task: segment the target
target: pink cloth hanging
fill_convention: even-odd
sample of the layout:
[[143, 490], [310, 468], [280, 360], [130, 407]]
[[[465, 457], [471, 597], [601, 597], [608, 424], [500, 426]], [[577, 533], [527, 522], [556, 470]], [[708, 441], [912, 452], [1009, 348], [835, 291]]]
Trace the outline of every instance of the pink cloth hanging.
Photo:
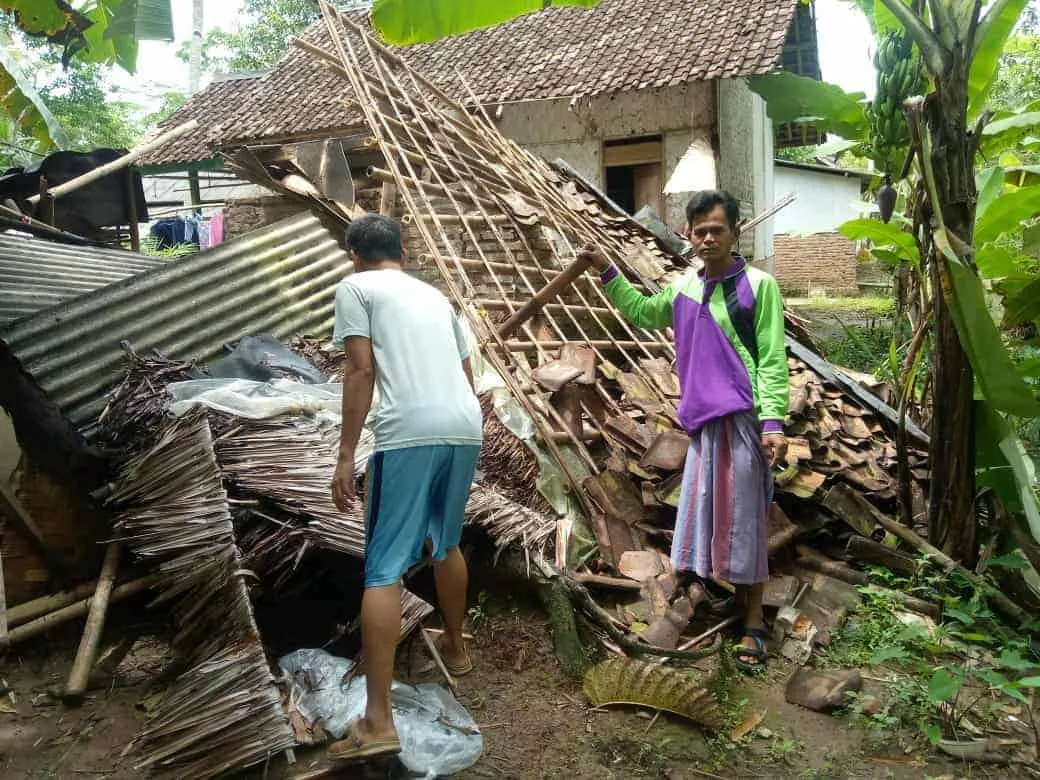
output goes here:
[[222, 209], [218, 209], [212, 215], [210, 219], [210, 246], [215, 246], [221, 244], [224, 239], [224, 217]]

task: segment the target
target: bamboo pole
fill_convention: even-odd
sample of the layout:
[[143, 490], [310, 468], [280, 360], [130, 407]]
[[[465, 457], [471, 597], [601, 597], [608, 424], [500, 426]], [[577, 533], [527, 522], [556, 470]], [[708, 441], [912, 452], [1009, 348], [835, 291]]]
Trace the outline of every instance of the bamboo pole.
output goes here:
[[[39, 635], [50, 629], [87, 614], [89, 610], [91, 599], [86, 598], [9, 631], [9, 643], [13, 644]], [[153, 574], [117, 587], [113, 590], [109, 599], [109, 603], [115, 603], [142, 592], [158, 584], [162, 579], [160, 574]]]
[[[381, 151], [392, 166], [391, 173], [411, 213], [436, 213], [411, 162], [407, 157], [401, 157], [407, 176], [392, 162], [393, 154], [389, 144], [398, 143], [386, 115], [376, 110], [376, 99], [368, 82], [361, 79], [358, 74], [362, 72], [359, 58], [349, 38], [341, 35], [340, 27], [334, 20], [343, 20], [329, 3], [319, 0], [320, 7], [338, 57], [344, 66], [343, 72], [359, 99], [359, 105], [370, 127], [379, 139]], [[566, 476], [584, 510], [589, 513], [590, 508], [581, 487], [581, 480], [576, 476], [551, 436], [551, 431], [519, 388], [517, 380], [507, 368], [507, 360], [492, 351], [487, 352], [488, 359], [532, 417], [549, 450]], [[460, 290], [449, 270], [446, 260], [438, 248], [438, 243], [422, 219], [416, 224], [425, 242], [432, 253], [452, 297], [463, 309], [476, 333], [495, 339], [498, 334], [487, 328], [483, 320], [470, 312], [466, 303], [477, 295], [469, 278], [460, 272], [464, 288]], [[361, 33], [361, 41], [366, 47], [374, 65], [378, 63], [371, 38]], [[433, 222], [446, 248], [452, 244], [440, 223]], [[423, 200], [425, 208], [419, 209], [414, 194]], [[449, 191], [448, 196], [459, 211], [453, 196]], [[434, 115], [443, 118], [442, 112], [433, 111]], [[579, 453], [585, 446], [578, 442]], [[593, 474], [598, 471], [593, 464]]]
[[[162, 133], [150, 141], [135, 148], [119, 158], [48, 190], [46, 194], [50, 197], [55, 199], [88, 185], [114, 172], [130, 165], [140, 156], [161, 146], [194, 130], [198, 127], [198, 121], [193, 119], [168, 131]], [[34, 195], [27, 199], [32, 205], [36, 205], [41, 199], [41, 195]]]
[[82, 584], [70, 590], [42, 597], [11, 607], [7, 613], [9, 627], [17, 626], [39, 617], [56, 611], [88, 597], [96, 590], [97, 580]]
[[97, 587], [91, 599], [85, 629], [65, 688], [64, 699], [67, 703], [77, 703], [81, 701], [86, 690], [89, 674], [96, 658], [114, 585], [122, 548], [121, 542], [113, 541], [108, 543], [100, 575], [97, 582]]
[[525, 322], [541, 310], [544, 305], [555, 298], [571, 285], [573, 281], [584, 274], [591, 264], [590, 258], [579, 257], [555, 277], [532, 298], [499, 327], [498, 331], [500, 338], [507, 339]]

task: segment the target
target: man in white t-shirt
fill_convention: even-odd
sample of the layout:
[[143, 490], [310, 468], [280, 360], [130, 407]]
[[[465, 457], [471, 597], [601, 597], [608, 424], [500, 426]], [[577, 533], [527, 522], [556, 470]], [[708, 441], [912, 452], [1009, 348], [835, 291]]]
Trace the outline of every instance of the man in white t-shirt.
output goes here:
[[446, 622], [439, 650], [451, 674], [462, 675], [473, 669], [461, 633], [466, 608], [467, 568], [458, 548], [463, 516], [482, 441], [482, 413], [474, 391], [467, 340], [449, 300], [433, 287], [403, 272], [400, 228], [391, 218], [368, 214], [351, 224], [345, 237], [356, 271], [337, 285], [333, 342], [344, 345], [348, 359], [343, 381], [343, 416], [340, 449], [332, 490], [337, 507], [345, 511], [355, 500], [355, 449], [377, 387], [378, 404], [371, 418], [376, 447], [367, 469], [365, 587], [362, 605], [362, 654], [367, 684], [366, 716], [352, 724], [346, 737], [329, 747], [330, 758], [357, 760], [398, 753], [401, 748], [392, 719], [391, 682], [401, 620], [401, 578], [422, 556], [424, 544], [430, 544], [439, 603]]

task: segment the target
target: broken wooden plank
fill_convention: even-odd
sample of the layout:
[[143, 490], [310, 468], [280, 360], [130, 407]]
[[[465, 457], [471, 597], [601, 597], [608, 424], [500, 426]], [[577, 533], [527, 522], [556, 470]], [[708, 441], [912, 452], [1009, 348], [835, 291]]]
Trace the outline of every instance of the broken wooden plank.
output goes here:
[[897, 574], [907, 577], [913, 577], [918, 573], [919, 567], [913, 557], [863, 536], [853, 535], [848, 540], [846, 546], [846, 554], [852, 560], [860, 562], [882, 566]]
[[847, 485], [839, 484], [831, 488], [823, 499], [822, 506], [863, 536], [868, 537], [874, 532], [882, 513], [878, 510], [860, 494]]

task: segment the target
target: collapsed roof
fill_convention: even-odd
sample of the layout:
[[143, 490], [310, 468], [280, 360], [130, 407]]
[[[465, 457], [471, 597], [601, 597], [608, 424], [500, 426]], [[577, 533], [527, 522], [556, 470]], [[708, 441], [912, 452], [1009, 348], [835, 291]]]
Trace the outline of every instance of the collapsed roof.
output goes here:
[[[484, 104], [535, 100], [582, 98], [634, 90], [653, 90], [700, 81], [748, 76], [768, 72], [777, 65], [799, 0], [602, 0], [591, 8], [559, 6], [522, 16], [507, 23], [430, 43], [398, 49], [409, 65], [467, 104], [472, 100], [462, 80], [473, 90], [472, 99]], [[366, 125], [349, 87], [331, 72], [314, 69], [306, 52], [293, 48], [265, 75], [250, 74], [214, 82], [161, 124], [159, 132], [197, 118], [199, 129], [143, 156], [141, 165], [165, 167], [209, 161], [217, 150], [263, 141], [276, 142], [327, 137]], [[304, 33], [303, 40], [325, 49], [331, 45], [327, 29], [320, 20]], [[348, 15], [354, 23], [369, 24], [363, 11]]]

